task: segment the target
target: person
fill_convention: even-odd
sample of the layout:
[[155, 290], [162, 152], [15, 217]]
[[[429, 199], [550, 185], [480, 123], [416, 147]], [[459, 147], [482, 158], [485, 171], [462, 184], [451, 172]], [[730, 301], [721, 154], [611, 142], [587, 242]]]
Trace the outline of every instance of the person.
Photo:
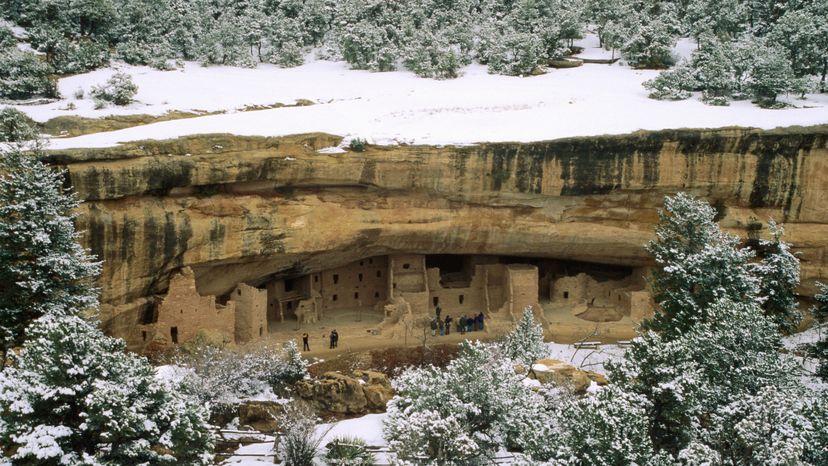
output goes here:
[[309, 344], [309, 337], [308, 333], [304, 333], [302, 334], [303, 346], [303, 351], [310, 351]]
[[466, 320], [466, 328], [467, 332], [471, 333], [474, 329], [474, 325], [475, 319], [472, 315], [472, 317], [468, 317]]
[[450, 330], [452, 321], [452, 318], [448, 315], [446, 315], [445, 320], [445, 334], [448, 335], [450, 334]]
[[440, 305], [438, 303], [435, 308], [436, 319], [439, 320], [440, 320], [441, 312], [442, 310]]
[[459, 329], [462, 335], [463, 333], [463, 336], [466, 332], [466, 329], [467, 319], [464, 313], [458, 320]]
[[477, 317], [478, 321], [478, 326], [480, 331], [484, 330], [484, 315], [481, 311]]
[[338, 346], [338, 341], [339, 337], [338, 333], [335, 329], [333, 330], [334, 336], [334, 348], [337, 348]]
[[336, 337], [337, 337], [335, 328], [330, 333], [329, 337], [330, 343], [329, 349], [334, 349], [336, 344]]
[[443, 321], [438, 319], [438, 325], [440, 337], [445, 335], [445, 328], [444, 323]]
[[431, 331], [431, 335], [434, 336], [436, 335], [437, 325], [436, 319], [432, 319], [431, 323], [430, 324]]

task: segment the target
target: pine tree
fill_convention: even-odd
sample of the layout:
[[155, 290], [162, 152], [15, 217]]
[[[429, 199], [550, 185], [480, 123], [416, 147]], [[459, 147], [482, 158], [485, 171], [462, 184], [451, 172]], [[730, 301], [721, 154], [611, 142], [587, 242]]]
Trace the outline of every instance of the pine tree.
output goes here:
[[20, 142], [32, 140], [37, 136], [37, 131], [32, 127], [31, 120], [22, 112], [12, 107], [7, 107], [0, 110], [0, 143]]
[[39, 60], [33, 53], [21, 51], [14, 47], [6, 49], [0, 49], [0, 98], [11, 99], [25, 99], [37, 96], [51, 97], [56, 95], [56, 89], [49, 77], [51, 71], [48, 65]]
[[798, 309], [796, 297], [796, 290], [800, 282], [800, 261], [790, 250], [790, 244], [782, 240], [784, 228], [771, 219], [769, 225], [772, 240], [761, 240], [759, 245], [762, 252], [762, 260], [757, 266], [756, 274], [760, 277], [760, 295], [765, 299], [762, 306], [768, 316], [776, 322], [782, 332], [789, 333], [795, 331], [802, 317]]
[[[820, 361], [817, 370], [817, 375], [828, 382], [828, 332], [824, 332], [821, 340], [814, 344], [811, 350], [811, 354]], [[811, 313], [817, 321], [824, 324], [828, 321], [828, 284], [817, 283], [819, 291], [814, 297], [815, 304], [811, 309]]]
[[79, 235], [74, 229], [75, 209], [78, 205], [77, 199], [63, 190], [63, 172], [51, 170], [39, 161], [40, 152], [26, 153], [18, 146], [3, 150], [0, 159], [0, 284], [0, 346], [4, 355], [9, 349], [22, 343], [26, 327], [34, 320], [44, 315], [67, 315], [97, 307], [97, 289], [92, 285], [100, 269], [99, 265], [77, 242]]
[[522, 365], [528, 370], [534, 362], [547, 356], [548, 350], [543, 340], [543, 328], [541, 324], [535, 323], [533, 310], [531, 306], [524, 309], [523, 313], [512, 332], [506, 336], [501, 346], [504, 356]]
[[143, 357], [126, 352], [123, 340], [106, 337], [90, 322], [76, 316], [58, 316], [54, 313], [40, 318], [31, 326], [21, 352], [12, 356], [12, 364], [0, 373], [0, 449], [11, 465], [122, 465], [127, 464], [174, 465], [212, 465], [212, 435], [206, 428], [206, 410], [186, 402], [176, 389], [156, 379], [154, 370]]
[[734, 302], [758, 302], [760, 280], [753, 273], [750, 263], [754, 256], [753, 251], [747, 248], [739, 248], [740, 239], [721, 231], [714, 219], [717, 212], [705, 202], [684, 193], [680, 193], [675, 196], [665, 198], [664, 209], [659, 211], [659, 222], [656, 228], [656, 239], [647, 244], [647, 249], [653, 256], [658, 266], [653, 273], [652, 289], [655, 301], [659, 308], [654, 317], [643, 323], [644, 328], [660, 332], [662, 338], [669, 340], [685, 332], [697, 324], [708, 321], [707, 311], [710, 305], [723, 298], [728, 298]]

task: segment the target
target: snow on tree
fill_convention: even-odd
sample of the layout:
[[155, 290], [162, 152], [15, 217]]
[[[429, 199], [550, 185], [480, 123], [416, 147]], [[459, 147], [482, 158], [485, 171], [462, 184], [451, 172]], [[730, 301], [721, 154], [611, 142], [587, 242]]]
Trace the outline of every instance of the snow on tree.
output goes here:
[[556, 442], [562, 446], [558, 454], [558, 460], [567, 464], [594, 464], [599, 465], [648, 464], [648, 460], [654, 456], [653, 445], [649, 435], [649, 421], [648, 414], [651, 404], [644, 396], [625, 391], [614, 385], [609, 385], [594, 395], [571, 401], [565, 404], [561, 416], [562, 434]]
[[36, 138], [37, 132], [32, 126], [31, 120], [22, 112], [12, 107], [7, 107], [0, 110], [0, 143], [20, 142], [32, 140]]
[[652, 283], [653, 297], [659, 309], [652, 318], [644, 322], [644, 327], [661, 333], [661, 337], [668, 340], [684, 333], [695, 325], [709, 320], [707, 313], [710, 305], [723, 298], [728, 298], [734, 302], [755, 302], [759, 300], [760, 280], [753, 274], [751, 262], [755, 254], [750, 248], [739, 248], [740, 238], [721, 231], [714, 219], [716, 212], [710, 205], [685, 193], [679, 193], [674, 196], [665, 197], [663, 210], [659, 210], [659, 222], [656, 227], [656, 239], [647, 244], [647, 249], [653, 256], [658, 267], [654, 270]]
[[507, 335], [501, 345], [502, 351], [504, 356], [520, 364], [525, 368], [530, 368], [534, 362], [547, 356], [549, 351], [543, 340], [543, 328], [541, 324], [535, 322], [533, 308], [530, 306], [525, 308], [523, 314], [513, 330]]
[[175, 387], [171, 387], [156, 378], [154, 370], [144, 358], [125, 351], [124, 340], [104, 336], [95, 323], [70, 315], [45, 315], [32, 324], [21, 351], [11, 356], [12, 364], [0, 373], [0, 448], [8, 465], [84, 465], [163, 464], [202, 465], [212, 464], [212, 435], [206, 426], [206, 411], [187, 402]]
[[656, 68], [662, 68], [673, 63], [672, 49], [675, 45], [679, 36], [680, 27], [675, 6], [670, 2], [659, 0], [631, 0], [623, 4], [623, 16], [624, 38], [621, 50], [628, 62], [635, 67]]
[[497, 449], [504, 445], [519, 445], [523, 434], [544, 428], [544, 417], [537, 415], [544, 399], [521, 382], [521, 376], [516, 374], [511, 362], [500, 354], [496, 346], [479, 343], [463, 342], [459, 356], [442, 369], [433, 366], [408, 369], [392, 382], [397, 395], [389, 402], [388, 416], [382, 433], [401, 461], [413, 461], [419, 464], [469, 465], [489, 462]]
[[33, 53], [21, 51], [14, 47], [0, 50], [0, 98], [15, 99], [25, 99], [37, 96], [44, 96], [51, 97], [56, 95], [56, 88], [49, 78], [50, 70], [48, 65], [39, 60]]
[[97, 292], [93, 283], [100, 270], [99, 265], [77, 242], [79, 235], [74, 229], [75, 210], [78, 205], [77, 199], [63, 190], [63, 172], [50, 169], [39, 161], [40, 152], [27, 153], [18, 145], [0, 151], [0, 283], [4, 284], [0, 289], [0, 346], [4, 354], [11, 348], [21, 344], [25, 336], [25, 329], [32, 321], [44, 315], [69, 315], [94, 308], [98, 305]]
[[373, 0], [345, 0], [337, 4], [336, 19], [333, 30], [333, 38], [343, 58], [355, 69], [364, 69], [374, 71], [391, 71], [396, 69], [396, 62], [400, 55], [399, 48], [403, 12], [401, 10], [402, 4]]
[[804, 87], [802, 80], [797, 79], [789, 61], [785, 56], [784, 50], [776, 46], [761, 45], [753, 50], [753, 62], [749, 78], [747, 82], [747, 89], [756, 100], [763, 106], [774, 106], [779, 94], [802, 91]]
[[[811, 313], [817, 321], [823, 324], [828, 322], [828, 285], [821, 283], [816, 283], [819, 291], [814, 297], [815, 304], [811, 309]], [[828, 382], [828, 333], [823, 333], [822, 339], [813, 345], [810, 352], [814, 357], [818, 359], [820, 363], [817, 369], [817, 375]]]
[[691, 97], [691, 92], [697, 87], [693, 71], [688, 62], [683, 62], [670, 70], [662, 72], [654, 78], [643, 83], [644, 87], [651, 92], [648, 97], [659, 100], [683, 100]]
[[685, 19], [691, 36], [701, 43], [701, 39], [707, 36], [712, 36], [718, 40], [727, 41], [737, 36], [746, 29], [746, 3], [742, 0], [690, 0], [687, 5]]
[[762, 306], [768, 316], [776, 322], [782, 332], [789, 333], [795, 331], [802, 317], [798, 309], [796, 297], [796, 290], [800, 282], [800, 261], [790, 250], [790, 244], [782, 240], [784, 229], [772, 219], [769, 219], [769, 228], [772, 240], [761, 240], [759, 246], [762, 258], [755, 273], [760, 277], [760, 295], [765, 298]]
[[91, 96], [98, 102], [110, 102], [116, 105], [123, 106], [130, 104], [138, 91], [138, 87], [133, 81], [131, 76], [127, 74], [118, 72], [112, 75], [104, 84], [93, 86], [90, 91]]

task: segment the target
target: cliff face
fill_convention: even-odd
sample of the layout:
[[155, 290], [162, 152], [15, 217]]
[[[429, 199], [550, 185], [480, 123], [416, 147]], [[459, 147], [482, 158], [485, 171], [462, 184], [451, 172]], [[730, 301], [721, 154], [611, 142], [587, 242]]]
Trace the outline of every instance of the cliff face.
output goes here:
[[171, 141], [137, 143], [112, 149], [52, 152], [48, 161], [68, 168], [67, 181], [84, 201], [79, 222], [87, 246], [105, 262], [102, 279], [103, 320], [109, 331], [120, 336], [138, 324], [150, 297], [165, 292], [171, 273], [186, 265], [194, 269], [200, 294], [225, 294], [241, 281], [254, 285], [274, 276], [306, 273], [339, 266], [364, 257], [395, 253], [492, 254], [551, 258], [637, 266], [650, 263], [643, 246], [650, 239], [663, 196], [683, 190], [705, 197], [719, 209], [724, 227], [745, 236], [752, 216], [765, 223], [770, 216], [786, 224], [786, 239], [794, 244], [803, 261], [803, 293], [812, 294], [815, 280], [828, 275], [828, 126], [767, 131], [737, 129], [642, 132], [629, 135], [567, 139], [526, 144], [486, 144], [464, 147], [369, 147], [364, 153], [320, 154], [315, 150], [339, 143], [339, 137], [318, 134], [281, 138], [256, 138], [221, 135], [197, 136]]

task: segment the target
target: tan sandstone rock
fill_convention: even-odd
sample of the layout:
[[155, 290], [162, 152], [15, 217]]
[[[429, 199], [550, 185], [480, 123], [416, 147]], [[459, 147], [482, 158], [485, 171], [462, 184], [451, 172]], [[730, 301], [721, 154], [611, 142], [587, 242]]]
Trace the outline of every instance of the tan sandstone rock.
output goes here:
[[370, 412], [382, 412], [393, 395], [390, 384], [386, 377], [381, 373], [369, 371], [355, 371], [354, 376], [349, 376], [336, 372], [327, 372], [315, 379], [307, 379], [297, 382], [296, 386], [297, 392], [300, 397], [313, 403], [321, 410], [339, 414], [364, 414]]

